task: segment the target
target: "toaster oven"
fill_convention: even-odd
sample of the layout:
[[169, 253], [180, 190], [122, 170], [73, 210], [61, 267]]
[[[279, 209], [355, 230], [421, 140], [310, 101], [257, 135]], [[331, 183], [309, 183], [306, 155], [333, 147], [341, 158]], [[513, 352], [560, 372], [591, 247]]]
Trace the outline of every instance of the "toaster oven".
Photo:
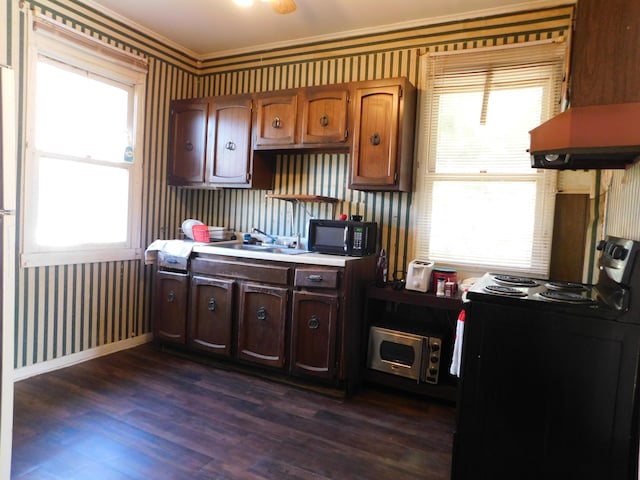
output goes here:
[[442, 350], [442, 338], [435, 336], [427, 336], [393, 330], [373, 325], [370, 329], [367, 366], [371, 369], [411, 379], [419, 383], [438, 384]]

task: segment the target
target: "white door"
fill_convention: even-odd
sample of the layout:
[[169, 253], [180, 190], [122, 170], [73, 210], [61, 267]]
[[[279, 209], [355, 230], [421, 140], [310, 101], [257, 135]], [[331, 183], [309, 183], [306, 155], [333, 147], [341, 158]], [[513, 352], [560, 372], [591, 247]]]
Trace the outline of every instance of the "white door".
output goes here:
[[14, 304], [15, 277], [16, 173], [16, 98], [13, 69], [0, 66], [0, 232], [1, 236], [0, 247], [0, 349], [0, 472], [0, 478], [10, 478], [14, 391], [13, 386]]

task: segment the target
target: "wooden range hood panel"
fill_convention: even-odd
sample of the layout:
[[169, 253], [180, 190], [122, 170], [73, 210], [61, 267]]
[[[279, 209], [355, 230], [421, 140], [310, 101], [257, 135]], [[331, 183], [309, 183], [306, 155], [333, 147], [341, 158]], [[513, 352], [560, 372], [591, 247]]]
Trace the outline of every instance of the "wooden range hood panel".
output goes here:
[[637, 84], [640, 77], [640, 63], [637, 59], [640, 54], [640, 0], [578, 0], [576, 9], [575, 24], [572, 34], [569, 96], [570, 106], [568, 110], [532, 131], [530, 149], [532, 156], [532, 166], [539, 168], [598, 169], [626, 168], [640, 157], [640, 91]]
[[532, 158], [532, 166], [536, 168], [572, 168], [577, 169], [600, 168], [625, 168], [640, 157], [640, 102], [605, 105], [595, 105], [571, 108], [530, 131], [531, 138], [530, 151]]

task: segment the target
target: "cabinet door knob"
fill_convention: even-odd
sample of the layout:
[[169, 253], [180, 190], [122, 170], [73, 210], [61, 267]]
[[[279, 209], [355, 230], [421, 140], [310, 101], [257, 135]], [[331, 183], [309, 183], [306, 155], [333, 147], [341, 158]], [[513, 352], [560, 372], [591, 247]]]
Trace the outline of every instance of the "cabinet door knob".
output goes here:
[[280, 117], [276, 116], [273, 120], [272, 123], [272, 127], [277, 129], [281, 128], [281, 121]]
[[189, 141], [188, 140], [185, 144], [185, 150], [188, 151], [192, 151], [193, 149], [193, 144]]
[[380, 137], [378, 133], [374, 133], [374, 134], [370, 139], [370, 143], [375, 146], [379, 145], [381, 141]]
[[225, 146], [226, 149], [232, 151], [236, 149], [236, 146], [234, 142], [232, 141], [230, 141], [226, 143]]
[[319, 321], [319, 317], [316, 315], [312, 315], [308, 322], [308, 327], [311, 329], [318, 329], [319, 327], [320, 322]]
[[214, 298], [210, 298], [208, 304], [208, 310], [212, 312], [215, 311], [217, 304], [216, 306], [216, 302]]
[[262, 321], [266, 320], [267, 312], [265, 307], [262, 306], [257, 309], [257, 319], [261, 321]]
[[320, 118], [320, 124], [323, 128], [324, 127], [328, 126], [329, 122], [329, 118], [327, 114], [323, 114]]
[[172, 290], [168, 292], [167, 300], [169, 303], [173, 303], [175, 301], [176, 295], [174, 291]]

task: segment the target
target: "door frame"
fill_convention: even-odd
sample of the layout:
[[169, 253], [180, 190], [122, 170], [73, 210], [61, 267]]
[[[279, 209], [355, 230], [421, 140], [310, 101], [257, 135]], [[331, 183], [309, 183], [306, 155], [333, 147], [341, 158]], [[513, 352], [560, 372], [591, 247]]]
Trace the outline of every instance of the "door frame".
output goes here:
[[0, 236], [1, 240], [0, 249], [0, 285], [1, 289], [0, 300], [1, 315], [0, 328], [1, 348], [0, 381], [0, 478], [10, 478], [12, 446], [14, 394], [14, 337], [16, 258], [15, 254], [16, 228], [16, 209], [17, 159], [16, 138], [17, 132], [16, 101], [17, 97], [15, 86], [14, 72], [10, 67], [0, 66], [0, 211]]

